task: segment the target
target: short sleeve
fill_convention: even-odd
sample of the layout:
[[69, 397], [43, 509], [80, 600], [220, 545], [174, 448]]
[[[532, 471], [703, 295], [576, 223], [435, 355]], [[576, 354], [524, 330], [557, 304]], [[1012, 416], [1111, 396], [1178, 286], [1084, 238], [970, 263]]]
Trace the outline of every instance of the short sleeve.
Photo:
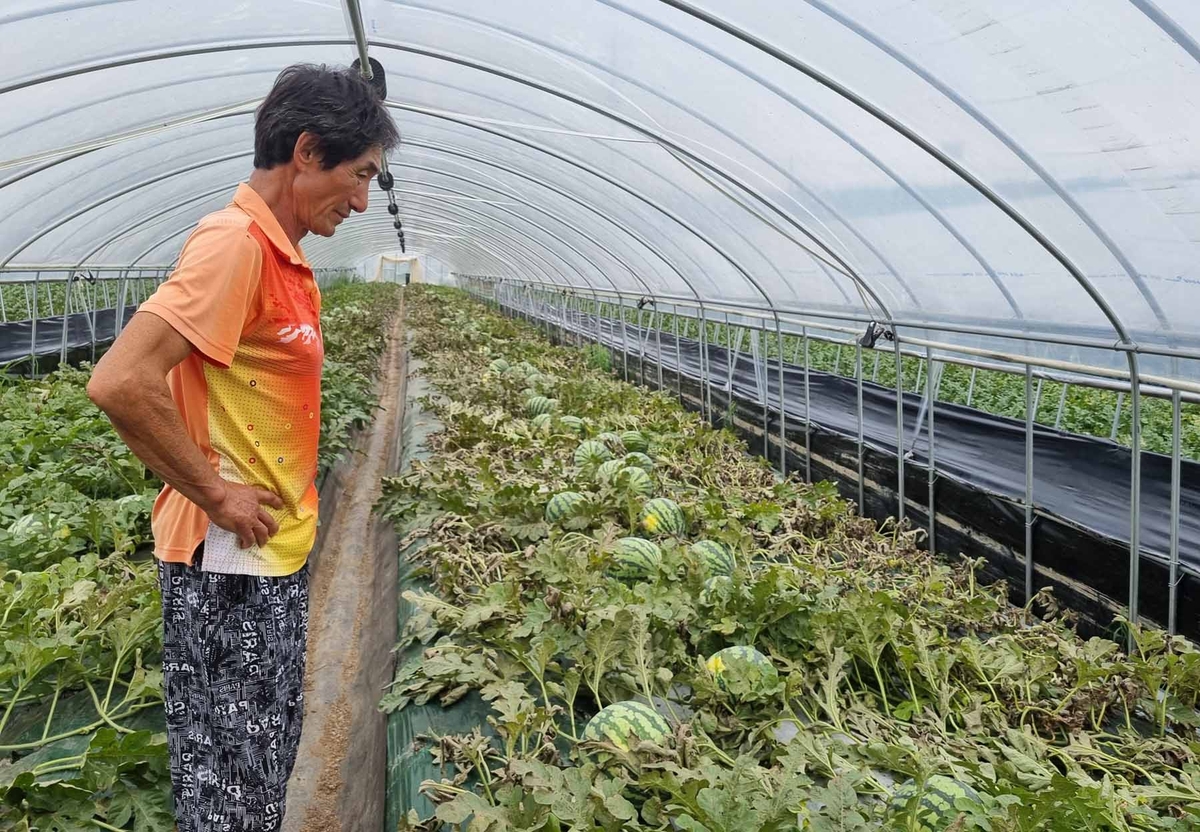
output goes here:
[[256, 316], [261, 300], [262, 249], [243, 223], [210, 219], [201, 224], [185, 243], [176, 270], [140, 308], [165, 320], [209, 360], [226, 368], [230, 366], [247, 323]]

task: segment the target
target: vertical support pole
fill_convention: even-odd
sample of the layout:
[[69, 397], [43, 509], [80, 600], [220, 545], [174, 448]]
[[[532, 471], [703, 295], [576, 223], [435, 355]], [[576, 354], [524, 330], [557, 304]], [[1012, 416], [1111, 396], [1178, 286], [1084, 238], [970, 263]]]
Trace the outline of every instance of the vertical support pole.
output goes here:
[[1025, 400], [1026, 408], [1025, 431], [1026, 442], [1025, 457], [1025, 603], [1029, 603], [1033, 596], [1034, 565], [1033, 556], [1033, 540], [1034, 458], [1034, 423], [1032, 365], [1025, 364]]
[[[1130, 393], [1131, 407], [1131, 481], [1130, 514], [1130, 558], [1129, 619], [1132, 626], [1137, 627], [1140, 619], [1140, 516], [1141, 490], [1141, 411], [1140, 378], [1136, 353], [1131, 353]], [[1131, 628], [1129, 636], [1131, 650], [1132, 648], [1134, 635]]]
[[893, 326], [894, 344], [895, 372], [897, 445], [897, 477], [898, 523], [903, 524], [906, 515], [905, 494], [904, 426], [904, 383], [902, 357], [899, 332]]
[[1172, 389], [1172, 450], [1171, 473], [1170, 518], [1169, 580], [1168, 615], [1168, 632], [1172, 637], [1177, 633], [1177, 610], [1179, 574], [1179, 537], [1181, 489], [1181, 392], [1177, 389]]
[[856, 347], [856, 401], [857, 423], [857, 454], [858, 498], [859, 516], [865, 516], [865, 487], [864, 454], [865, 447], [864, 434], [864, 417], [863, 384], [864, 379], [863, 346], [859, 343]]
[[1061, 391], [1054, 425], [1055, 430], [1060, 429], [1064, 412], [1069, 385], [1064, 381]]
[[662, 315], [658, 314], [657, 323], [655, 327], [657, 367], [657, 389], [660, 393], [664, 387], [663, 372], [663, 358], [661, 337], [663, 325]]
[[1110, 441], [1116, 441], [1119, 427], [1120, 419], [1123, 407], [1125, 394], [1124, 391], [1119, 391], [1114, 416], [1111, 427], [1110, 436]]
[[33, 314], [31, 320], [31, 340], [30, 345], [31, 367], [31, 375], [37, 376], [37, 355], [36, 350], [38, 323], [40, 315], [39, 293], [40, 289], [40, 271], [35, 271], [35, 275], [33, 293]]
[[767, 342], [765, 325], [761, 321], [759, 328], [755, 330], [755, 336], [759, 342], [759, 351], [762, 364], [761, 378], [762, 382], [761, 389], [763, 413], [763, 440], [764, 444], [763, 455], [765, 459], [770, 460], [769, 453], [769, 362], [767, 356]]
[[927, 416], [928, 469], [927, 473], [928, 493], [928, 518], [929, 552], [933, 555], [937, 554], [936, 537], [936, 513], [935, 496], [936, 474], [935, 451], [935, 413], [936, 395], [932, 347], [926, 347], [926, 362], [928, 369], [926, 376], [926, 384], [928, 401]]
[[0, 283], [0, 321], [7, 322], [8, 318], [4, 298], [4, 289], [7, 287], [2, 283]]
[[673, 338], [675, 342], [676, 360], [675, 368], [677, 387], [677, 394], [680, 404], [683, 405], [682, 388], [682, 364], [681, 345], [679, 327], [680, 322], [677, 304], [672, 303], [673, 323]]
[[618, 300], [618, 311], [620, 316], [621, 332], [622, 359], [623, 373], [623, 380], [628, 382], [628, 359], [627, 336], [627, 330], [625, 314], [625, 306], [623, 296], [618, 290], [617, 294]]
[[966, 403], [966, 407], [970, 407], [973, 399], [973, 395], [975, 387], [978, 369], [979, 368], [973, 367], [971, 373]]
[[786, 404], [784, 380], [784, 343], [779, 314], [773, 310], [775, 321], [778, 349], [777, 380], [779, 391], [779, 432], [780, 466], [781, 473], [786, 479], [787, 473], [786, 436]]
[[805, 476], [806, 482], [812, 483], [811, 460], [811, 401], [810, 368], [811, 361], [810, 342], [806, 325], [802, 330], [804, 357], [804, 387], [805, 421], [804, 427], [805, 441]]
[[918, 369], [916, 381], [913, 393], [919, 393], [920, 391], [923, 372], [925, 368], [925, 364], [918, 359]]
[[30, 297], [29, 284], [25, 282], [22, 286], [26, 305], [26, 319], [31, 319], [34, 317], [30, 301]]
[[710, 380], [708, 376], [707, 319], [705, 307], [701, 303], [700, 308], [699, 333], [701, 377], [701, 415], [711, 423], [711, 399]]
[[1045, 378], [1039, 378], [1034, 394], [1033, 401], [1033, 410], [1035, 423], [1040, 408], [1041, 398], [1044, 386]]

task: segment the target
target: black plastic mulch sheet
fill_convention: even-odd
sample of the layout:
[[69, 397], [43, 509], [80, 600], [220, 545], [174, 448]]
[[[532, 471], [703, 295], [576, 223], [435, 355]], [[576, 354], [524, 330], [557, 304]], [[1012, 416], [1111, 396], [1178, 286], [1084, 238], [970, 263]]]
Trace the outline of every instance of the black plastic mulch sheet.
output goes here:
[[[68, 353], [97, 344], [105, 344], [114, 340], [116, 333], [116, 308], [40, 318], [35, 322], [31, 320], [0, 323], [0, 364], [6, 364], [33, 356], [47, 356], [60, 354], [63, 346], [64, 325], [66, 329], [66, 346]], [[126, 307], [123, 320], [127, 323], [137, 310], [137, 305]]]
[[[1038, 512], [1057, 516], [1071, 524], [1128, 546], [1131, 528], [1130, 513], [1131, 450], [1116, 443], [1034, 425], [1034, 505]], [[934, 410], [935, 473], [1014, 502], [1024, 503], [1026, 438], [1024, 422], [938, 401]], [[1143, 451], [1140, 532], [1141, 556], [1161, 564], [1168, 562], [1170, 542], [1170, 457]], [[737, 353], [730, 380], [730, 350], [709, 344], [706, 378], [715, 390], [730, 388], [734, 397], [762, 406], [764, 386], [770, 419], [777, 432], [779, 404], [778, 361], [771, 360], [764, 375], [751, 354]], [[822, 429], [856, 440], [858, 433], [856, 381], [810, 370], [811, 422]], [[650, 331], [643, 344], [639, 328], [627, 324], [624, 345], [631, 355], [645, 354], [645, 359], [693, 380], [700, 380], [700, 345], [694, 340], [680, 337], [678, 351], [672, 334]], [[866, 447], [896, 456], [896, 391], [891, 388], [863, 381], [863, 434]], [[1181, 471], [1181, 507], [1179, 545], [1181, 569], [1200, 574], [1200, 464], [1183, 459]], [[904, 446], [909, 464], [928, 468], [929, 446], [920, 394], [904, 394]], [[789, 432], [802, 429], [806, 413], [803, 368], [783, 363], [785, 416]], [[602, 320], [602, 341], [618, 351], [623, 347], [621, 328], [617, 322]], [[567, 321], [567, 328], [593, 338], [597, 330], [595, 318]]]

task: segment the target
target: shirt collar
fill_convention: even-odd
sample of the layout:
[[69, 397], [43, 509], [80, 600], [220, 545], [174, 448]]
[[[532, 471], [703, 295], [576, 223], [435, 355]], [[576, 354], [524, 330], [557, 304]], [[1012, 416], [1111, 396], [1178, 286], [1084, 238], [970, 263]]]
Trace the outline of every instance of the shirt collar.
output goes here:
[[246, 183], [240, 183], [233, 198], [233, 203], [247, 214], [261, 229], [274, 246], [295, 265], [312, 269], [298, 245], [293, 245], [280, 224], [276, 216], [258, 193]]

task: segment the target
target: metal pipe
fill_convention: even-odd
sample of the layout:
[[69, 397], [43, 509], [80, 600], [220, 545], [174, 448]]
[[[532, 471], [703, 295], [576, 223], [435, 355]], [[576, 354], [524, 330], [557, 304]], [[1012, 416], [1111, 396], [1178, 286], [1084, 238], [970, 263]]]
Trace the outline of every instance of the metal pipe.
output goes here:
[[1181, 491], [1181, 395], [1177, 389], [1172, 396], [1172, 447], [1171, 470], [1169, 577], [1168, 600], [1168, 633], [1173, 637], [1177, 631], [1177, 612], [1179, 573], [1179, 538]]
[[803, 361], [803, 379], [805, 412], [804, 423], [805, 473], [805, 482], [812, 483], [811, 462], [811, 396], [810, 373], [811, 358], [810, 343], [807, 327], [802, 327]]
[[784, 378], [784, 344], [780, 321], [776, 314], [776, 331], [778, 351], [777, 378], [779, 389], [779, 432], [780, 466], [781, 475], [787, 478], [787, 451], [786, 428], [786, 406]]
[[1044, 378], [1039, 378], [1034, 395], [1033, 402], [1033, 409], [1035, 422], [1040, 407], [1040, 403], [1044, 382]]
[[928, 484], [928, 516], [929, 552], [933, 555], [937, 554], [936, 537], [936, 518], [935, 495], [936, 474], [935, 453], [935, 422], [934, 418], [936, 393], [934, 381], [933, 353], [931, 348], [927, 348], [927, 361], [929, 368], [926, 378], [927, 395], [928, 399], [927, 416], [927, 428], [928, 462], [927, 468]]
[[856, 348], [856, 405], [858, 429], [857, 440], [858, 507], [860, 516], [866, 516], [865, 501], [865, 476], [864, 465], [865, 447], [864, 424], [863, 377], [863, 348], [860, 343]]
[[975, 387], [977, 375], [977, 368], [972, 367], [967, 398], [965, 406], [970, 407], [972, 403]]
[[1055, 419], [1054, 427], [1056, 430], [1060, 429], [1064, 412], [1069, 384], [1062, 382], [1060, 396]]
[[1117, 402], [1111, 428], [1110, 437], [1110, 441], [1116, 441], [1125, 394], [1123, 391], [1118, 393]]
[[906, 516], [905, 493], [905, 463], [904, 440], [904, 394], [902, 356], [900, 345], [900, 337], [898, 331], [893, 331], [896, 379], [897, 459], [897, 469], [898, 485], [897, 489], [898, 511], [897, 517], [899, 524], [903, 525]]
[[[1130, 562], [1129, 617], [1132, 627], [1138, 626], [1140, 618], [1140, 514], [1141, 492], [1141, 402], [1138, 373], [1137, 358], [1131, 354], [1131, 444]], [[1133, 644], [1133, 633], [1131, 629], [1129, 636], [1129, 644], [1131, 651]]]
[[1026, 416], [1025, 423], [1026, 446], [1025, 453], [1025, 601], [1028, 605], [1033, 597], [1034, 571], [1033, 567], [1034, 477], [1034, 412], [1032, 404], [1032, 367], [1026, 364], [1025, 393]]

